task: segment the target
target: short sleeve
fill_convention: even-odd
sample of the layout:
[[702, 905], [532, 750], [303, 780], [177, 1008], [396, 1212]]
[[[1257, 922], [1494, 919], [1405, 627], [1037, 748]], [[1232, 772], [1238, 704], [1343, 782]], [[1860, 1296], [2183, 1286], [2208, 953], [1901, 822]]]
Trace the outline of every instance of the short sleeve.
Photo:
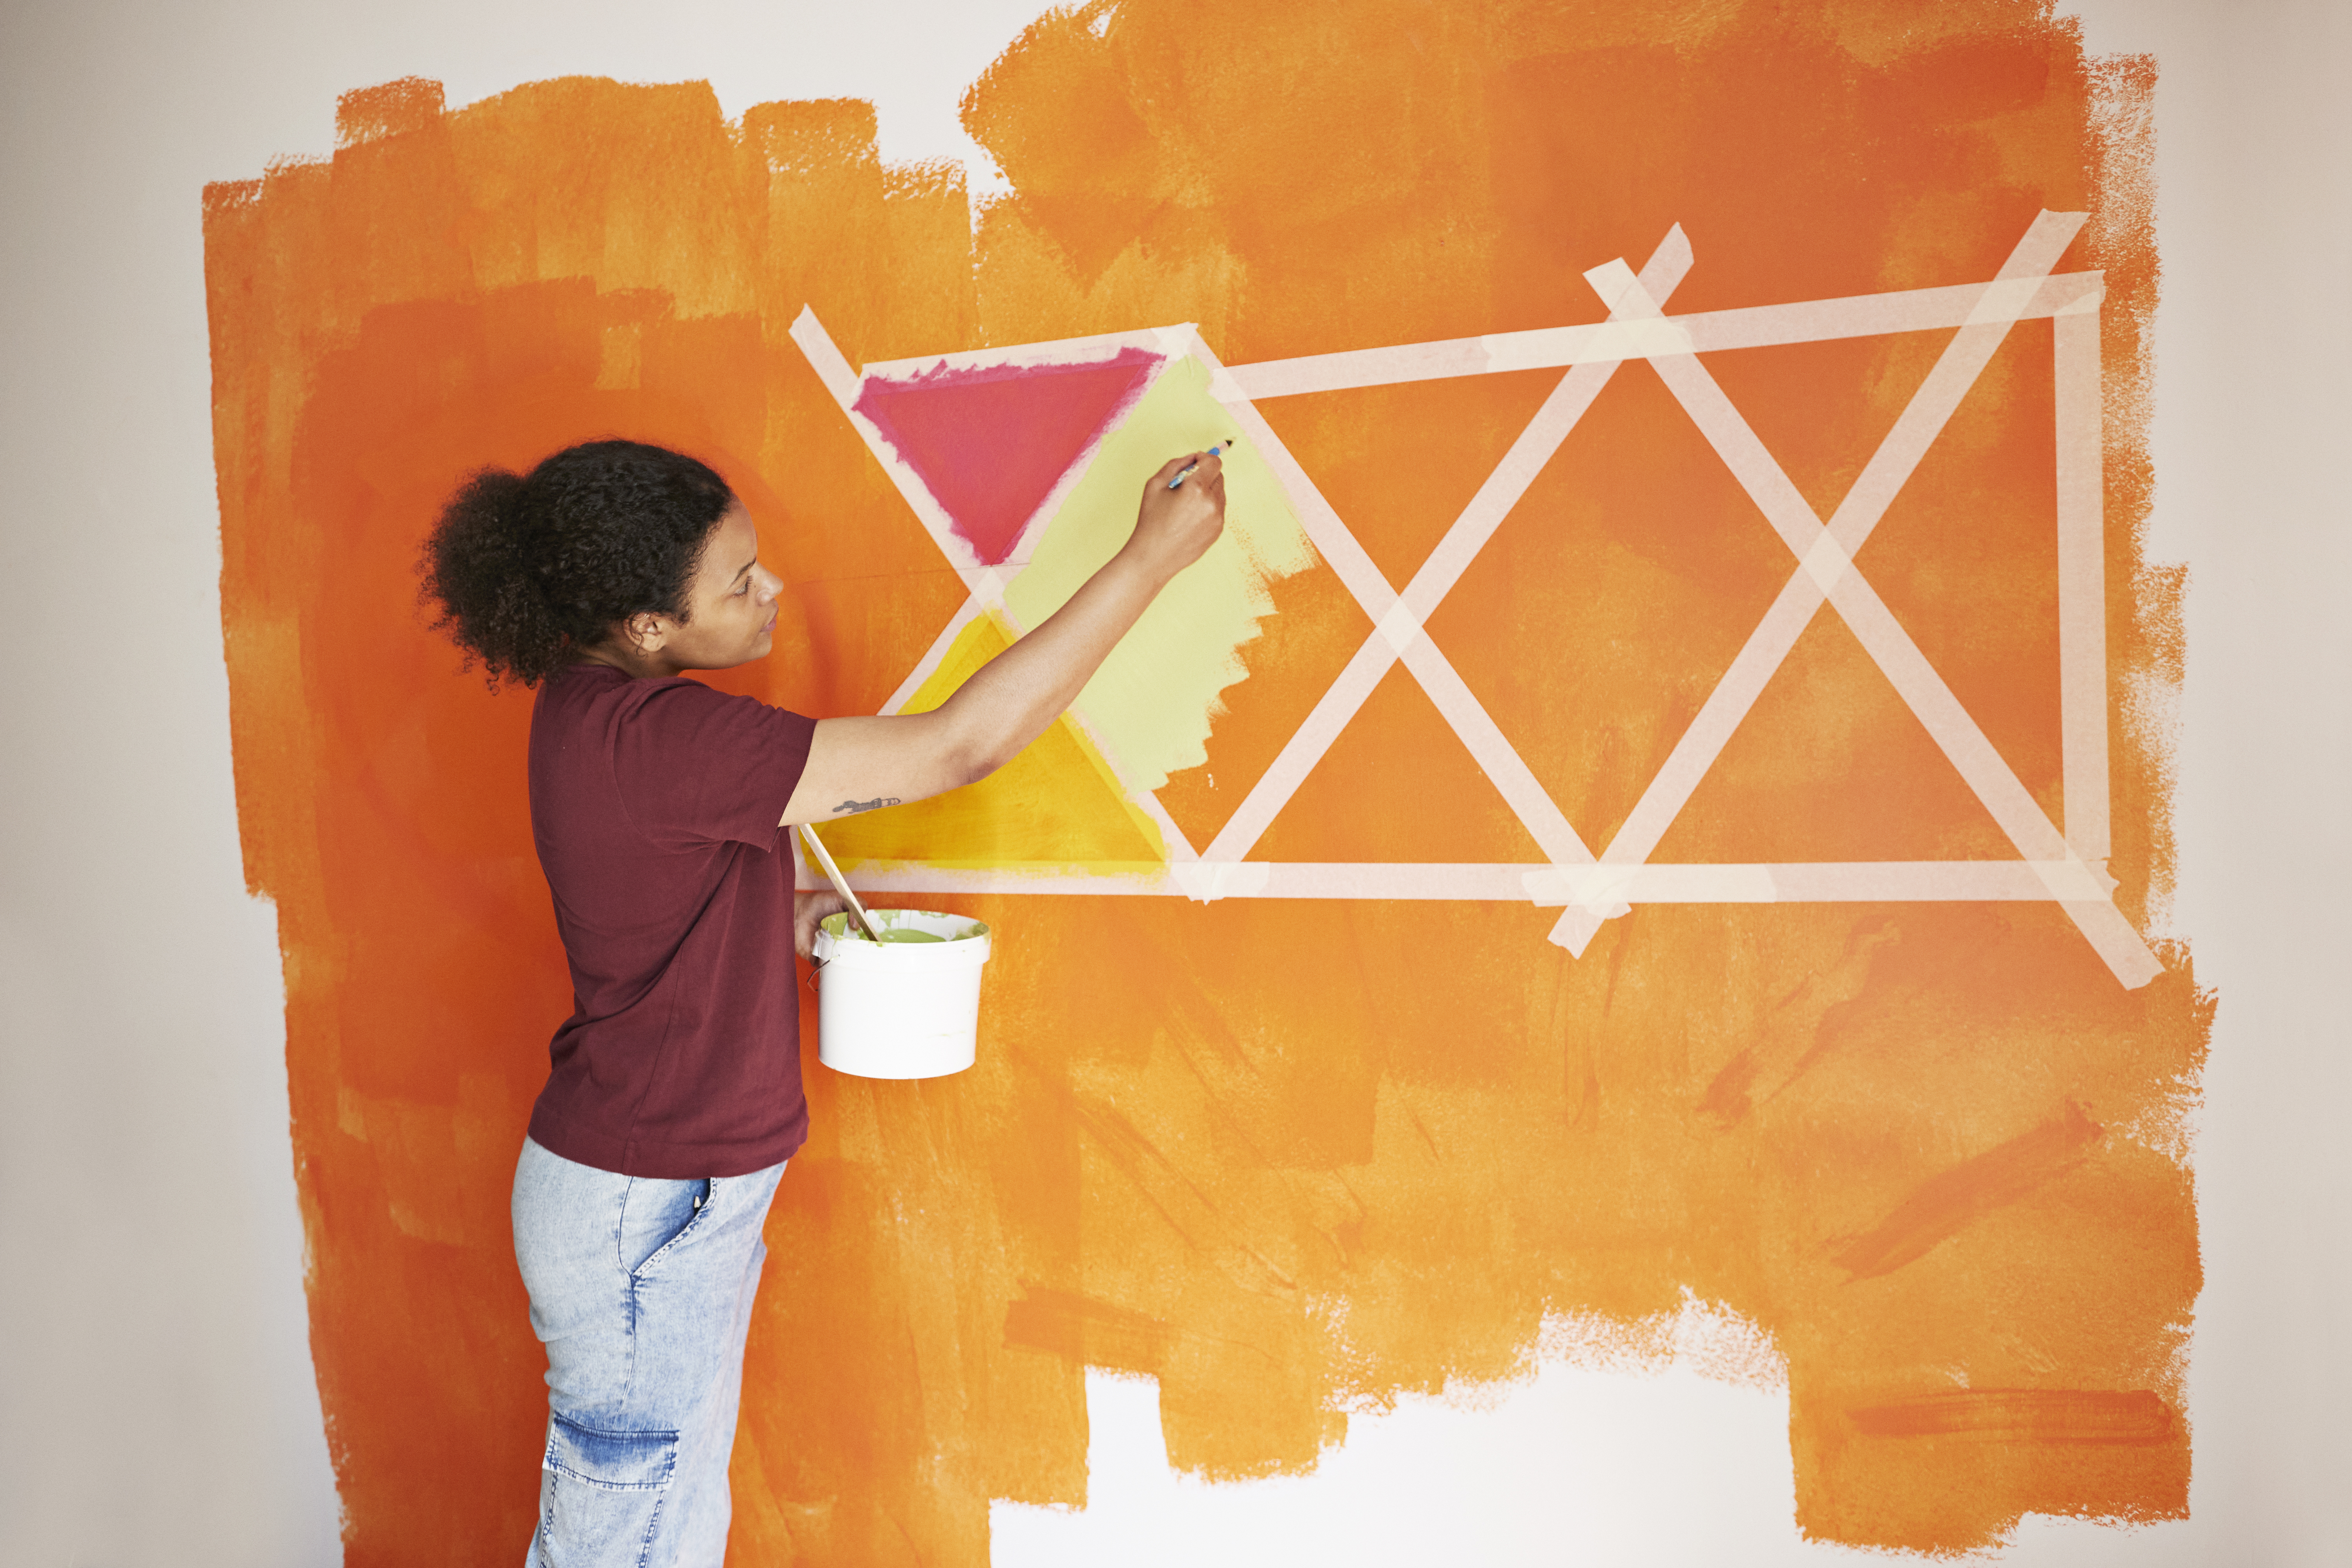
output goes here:
[[613, 750], [614, 783], [623, 808], [637, 829], [654, 843], [678, 846], [732, 840], [772, 850], [782, 817], [803, 771], [816, 721], [745, 696], [722, 693], [684, 678], [638, 684], [642, 695], [616, 714]]

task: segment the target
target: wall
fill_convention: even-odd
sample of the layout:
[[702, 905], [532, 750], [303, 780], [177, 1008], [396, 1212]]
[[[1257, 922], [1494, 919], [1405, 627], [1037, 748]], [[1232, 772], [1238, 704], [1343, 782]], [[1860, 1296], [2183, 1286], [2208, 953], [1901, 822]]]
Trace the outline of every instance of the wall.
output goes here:
[[[20, 482], [6, 534], [16, 579], [51, 585], [26, 613], [25, 648], [69, 650], [75, 679], [10, 698], [36, 732], [10, 759], [8, 839], [9, 1256], [64, 1258], [54, 1296], [11, 1298], [10, 1516], [34, 1519], [36, 1561], [143, 1560], [196, 1520], [225, 1562], [318, 1561], [332, 1553], [332, 1508], [305, 1357], [272, 921], [239, 894], [213, 584], [216, 566], [194, 190], [292, 150], [325, 151], [325, 109], [338, 90], [416, 70], [442, 78], [453, 102], [572, 68], [674, 79], [711, 74], [706, 58], [758, 58], [724, 16], [648, 45], [593, 15], [561, 41], [452, 20], [379, 39], [291, 16], [196, 26], [171, 14], [10, 21], [9, 197], [10, 340], [38, 373], [13, 377], [6, 428], [14, 473], [58, 451], [88, 460], [88, 471]], [[2318, 1478], [2342, 1470], [2326, 1419], [2342, 1395], [2346, 1363], [2326, 1335], [2343, 1267], [2301, 1239], [2344, 1212], [2344, 1171], [2327, 1162], [2326, 1116], [2345, 1069], [2326, 1052], [2326, 886], [2344, 847], [2322, 805], [2343, 756], [2342, 706], [2313, 689], [2343, 650], [2322, 640], [2338, 573], [2305, 435], [2341, 426], [2342, 395], [2320, 374], [2341, 356], [2344, 213], [2308, 202], [2343, 187], [2341, 129], [2317, 124], [2318, 8], [2264, 13], [2273, 33], [2193, 9], [2095, 22], [2093, 46], [2159, 50], [2166, 272], [2154, 554], [2190, 560], [2192, 657], [2181, 801], [2183, 883], [2172, 921], [2198, 942], [2200, 979], [2223, 994], [2198, 1160], [2208, 1282], [2189, 1390], [2200, 1458], [2190, 1521], [2125, 1536], [2029, 1529], [2021, 1554], [2050, 1561], [2204, 1561], [2218, 1542], [2328, 1539]], [[1461, 1509], [1528, 1550], [1559, 1531], [1606, 1559], [1660, 1542], [1654, 1515], [1594, 1520], [1537, 1484], [1481, 1493], [1466, 1475], [1455, 1495], [1397, 1511], [1391, 1540]], [[1436, 1406], [1396, 1417], [1391, 1464], [1414, 1474], [1433, 1445], [1539, 1442], [1571, 1456], [1589, 1403], [1470, 1415]], [[1644, 1480], [1663, 1499], [1770, 1488], [1787, 1455], [1760, 1441], [1694, 1468], [1665, 1445]], [[793, 70], [718, 86], [730, 113], [760, 98], [864, 91], [845, 38], [835, 71], [796, 49]], [[2298, 340], [2249, 348], [2238, 258], [2252, 254], [2284, 297], [2310, 304]], [[236, 1466], [168, 1466], [140, 1482], [110, 1439], [125, 1431], [246, 1456]], [[1619, 1394], [1671, 1430], [1675, 1409], [1719, 1432], [1708, 1385], [1667, 1377]], [[1008, 14], [992, 35], [929, 59], [932, 105], [950, 98], [1023, 19]], [[1286, 1482], [1272, 1517], [1296, 1524], [1322, 1507], [1314, 1481]], [[1213, 1500], [1135, 1499], [1136, 1521], [1164, 1506], [1214, 1531]], [[954, 149], [945, 130], [892, 149], [895, 98], [882, 99], [886, 155]], [[1119, 1389], [1101, 1389], [1096, 1440], [1118, 1430]], [[1779, 1540], [1761, 1508], [1748, 1555]], [[1088, 1528], [1119, 1522], [1099, 1490]], [[1599, 1430], [1645, 1430], [1629, 1413]]]

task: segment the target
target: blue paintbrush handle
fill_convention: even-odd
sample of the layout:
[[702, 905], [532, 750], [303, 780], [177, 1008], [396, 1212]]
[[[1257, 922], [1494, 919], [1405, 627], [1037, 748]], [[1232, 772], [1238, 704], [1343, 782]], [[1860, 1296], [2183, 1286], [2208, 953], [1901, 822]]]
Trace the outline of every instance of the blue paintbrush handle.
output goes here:
[[[1199, 462], [1198, 458], [1188, 464], [1172, 478], [1166, 488], [1171, 490], [1180, 488], [1185, 479], [1197, 468]], [[1233, 444], [1226, 441], [1212, 447], [1206, 455], [1217, 455]]]

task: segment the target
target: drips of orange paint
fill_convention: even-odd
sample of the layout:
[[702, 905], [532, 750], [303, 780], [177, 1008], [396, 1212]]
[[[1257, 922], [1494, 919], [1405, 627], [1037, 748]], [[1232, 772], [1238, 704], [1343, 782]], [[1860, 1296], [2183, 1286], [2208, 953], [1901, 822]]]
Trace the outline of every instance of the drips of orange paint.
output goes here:
[[[528, 702], [467, 680], [415, 613], [411, 559], [441, 500], [469, 471], [615, 431], [703, 453], [741, 489], [796, 590], [772, 659], [715, 681], [817, 714], [875, 710], [964, 596], [785, 334], [812, 303], [855, 363], [1194, 320], [1227, 363], [1575, 322], [1601, 314], [1577, 272], [1685, 227], [1697, 249], [1678, 311], [1983, 279], [2042, 207], [2095, 213], [2068, 266], [2105, 268], [2107, 374], [2137, 385], [2155, 278], [2135, 151], [2102, 132], [2147, 92], [2146, 69], [2086, 63], [2074, 33], [2023, 5], [1608, 8], [1129, 3], [1041, 20], [971, 93], [965, 114], [1014, 186], [973, 228], [953, 174], [881, 164], [863, 103], [771, 103], [725, 123], [707, 87], [543, 81], [451, 113], [428, 82], [350, 94], [334, 157], [207, 192], [205, 223], [232, 716], [247, 878], [278, 903], [314, 1350], [354, 1563], [509, 1562], [529, 1532], [543, 1394], [506, 1233], [506, 1184], [566, 990], [520, 789]], [[1769, 1331], [1788, 1365], [1801, 1529], [1821, 1539], [1937, 1550], [1984, 1543], [2026, 1510], [2144, 1520], [2183, 1511], [2189, 1464], [2177, 1349], [2200, 1279], [2190, 1183], [2162, 1134], [2200, 1062], [2207, 1009], [2177, 948], [2155, 984], [2124, 992], [2051, 905], [1643, 907], [1570, 959], [1532, 908], [982, 898], [962, 906], [1003, 931], [977, 1068], [937, 1085], [810, 1076], [814, 1132], [778, 1197], [735, 1464], [739, 1561], [982, 1563], [990, 1500], [1084, 1501], [1084, 1364], [1156, 1374], [1172, 1462], [1215, 1479], [1308, 1469], [1358, 1403], [1521, 1373], [1548, 1313], [1634, 1326], [1696, 1291]], [[1645, 365], [1625, 366], [1429, 627], [1586, 837], [1607, 837], [1787, 574], [1783, 552]], [[1871, 580], [2037, 796], [2058, 797], [2046, 326], [2018, 329], [1863, 552]], [[1990, 829], [1840, 624], [1818, 618], [1661, 853], [1744, 859], [1977, 854]], [[1394, 581], [1410, 574], [1554, 378], [1531, 374], [1268, 401], [1262, 409]], [[1291, 859], [1521, 859], [1530, 847], [1415, 685], [1392, 673], [1258, 851]], [[1941, 337], [1724, 353], [1708, 365], [1818, 509], [1833, 503], [1921, 376]], [[1199, 768], [1162, 794], [1196, 842], [1213, 833], [1370, 628], [1325, 569], [1284, 578]], [[2126, 420], [2106, 466], [2113, 689], [2163, 674], [2169, 597], [2135, 601], [2147, 467]], [[2117, 729], [2115, 874], [2136, 920], [2169, 873], [2158, 741]]]

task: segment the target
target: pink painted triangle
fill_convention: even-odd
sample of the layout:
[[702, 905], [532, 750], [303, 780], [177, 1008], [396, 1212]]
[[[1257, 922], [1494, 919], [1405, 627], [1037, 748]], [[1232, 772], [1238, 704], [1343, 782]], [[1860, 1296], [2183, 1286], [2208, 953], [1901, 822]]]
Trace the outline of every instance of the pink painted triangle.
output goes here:
[[1129, 346], [1110, 359], [1077, 363], [936, 369], [900, 380], [868, 378], [855, 405], [920, 478], [949, 517], [950, 527], [987, 565], [999, 564], [1011, 554], [1025, 524], [1058, 481], [1140, 394], [1160, 356]]

